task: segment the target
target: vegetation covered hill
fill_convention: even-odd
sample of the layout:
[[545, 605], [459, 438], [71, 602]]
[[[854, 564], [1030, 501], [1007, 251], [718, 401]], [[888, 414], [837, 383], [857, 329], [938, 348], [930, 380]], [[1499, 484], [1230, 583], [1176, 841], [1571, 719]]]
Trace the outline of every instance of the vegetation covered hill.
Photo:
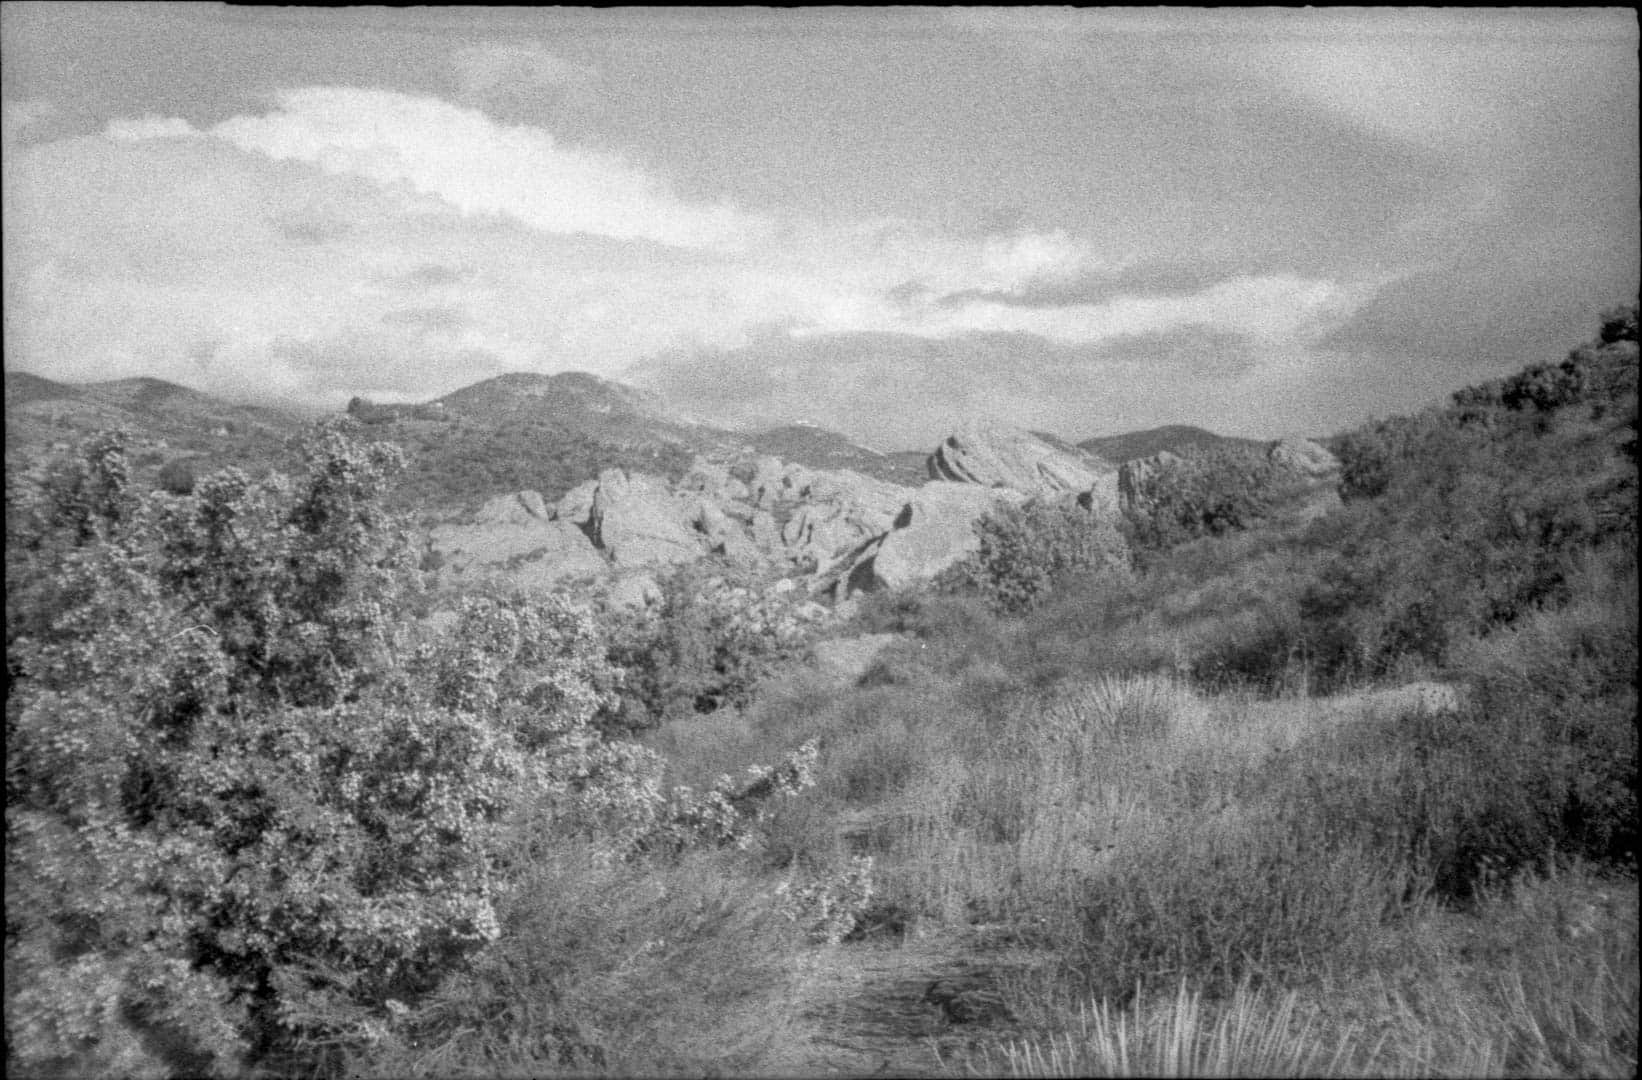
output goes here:
[[[310, 433], [290, 479], [215, 470], [183, 493], [137, 486], [120, 438], [98, 437], [68, 456], [7, 466], [7, 1066], [18, 1076], [768, 1074], [786, 1066], [969, 1073], [1634, 1076], [1636, 1068], [1637, 350], [1635, 310], [1605, 317], [1598, 340], [1557, 361], [1457, 394], [1449, 405], [1341, 435], [1346, 504], [1313, 522], [1252, 517], [1221, 529], [1130, 536], [1140, 558], [1126, 564], [1115, 534], [1081, 535], [1074, 515], [1032, 506], [987, 526], [997, 549], [935, 587], [879, 594], [829, 631], [877, 654], [858, 678], [801, 664], [803, 642], [767, 632], [797, 599], [708, 563], [681, 569], [642, 613], [585, 594], [473, 591], [436, 619], [385, 495], [402, 451], [333, 423]], [[851, 972], [882, 974], [882, 945], [902, 938], [953, 944], [908, 951], [963, 971], [901, 969], [863, 989], [870, 1011], [836, 999]], [[675, 705], [643, 731], [621, 704], [632, 692]], [[881, 1039], [839, 1038], [826, 1024], [871, 1022]], [[915, 1056], [938, 1032], [942, 1058]], [[907, 1025], [892, 1051], [881, 1024]]]
[[1164, 451], [1180, 454], [1189, 449], [1210, 451], [1233, 446], [1252, 448], [1263, 446], [1259, 441], [1218, 435], [1201, 428], [1185, 425], [1169, 425], [1142, 431], [1084, 439], [1077, 444], [1081, 448], [1116, 463], [1153, 456]]

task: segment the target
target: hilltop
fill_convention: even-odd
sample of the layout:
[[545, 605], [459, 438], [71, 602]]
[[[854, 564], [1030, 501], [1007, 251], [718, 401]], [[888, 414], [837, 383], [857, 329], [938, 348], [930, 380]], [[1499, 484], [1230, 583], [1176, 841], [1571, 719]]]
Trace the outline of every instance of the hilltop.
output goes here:
[[25, 461], [50, 448], [66, 444], [95, 431], [121, 429], [133, 436], [139, 478], [152, 476], [168, 461], [193, 458], [208, 459], [213, 466], [236, 465], [253, 472], [292, 466], [288, 443], [307, 428], [311, 419], [294, 410], [230, 402], [166, 380], [144, 377], [80, 384], [63, 383], [27, 372], [5, 371], [6, 452]]
[[1188, 449], [1213, 450], [1234, 447], [1259, 448], [1270, 444], [1259, 440], [1222, 436], [1198, 427], [1186, 425], [1168, 425], [1136, 432], [1087, 438], [1077, 443], [1078, 447], [1115, 462], [1151, 457], [1161, 452], [1180, 453]]

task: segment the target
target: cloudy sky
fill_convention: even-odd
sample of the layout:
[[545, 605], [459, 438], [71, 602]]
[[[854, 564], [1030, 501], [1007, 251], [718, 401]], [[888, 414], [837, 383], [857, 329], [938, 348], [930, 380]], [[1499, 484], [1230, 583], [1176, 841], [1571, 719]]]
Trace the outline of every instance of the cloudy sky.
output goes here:
[[238, 9], [188, 5], [6, 3], [3, 8], [5, 366], [72, 382], [150, 374], [223, 395], [337, 406], [351, 396], [422, 401], [500, 372], [582, 370], [651, 387], [699, 420], [745, 427], [815, 421], [886, 449], [924, 446], [977, 413], [1078, 438], [1183, 422], [1234, 435], [1324, 434], [1370, 416], [1413, 410], [1462, 385], [1565, 354], [1638, 287], [1638, 23], [1630, 9], [1402, 10], [833, 9], [829, 10]]

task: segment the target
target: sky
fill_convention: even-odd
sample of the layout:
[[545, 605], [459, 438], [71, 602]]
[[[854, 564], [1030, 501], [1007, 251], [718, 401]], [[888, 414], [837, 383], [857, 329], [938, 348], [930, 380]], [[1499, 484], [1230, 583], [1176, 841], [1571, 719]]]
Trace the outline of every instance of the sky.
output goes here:
[[1102, 9], [1036, 8], [744, 9], [298, 8], [9, 2], [0, 7], [0, 101], [3, 105], [5, 367], [69, 382], [151, 375], [231, 398], [337, 408], [355, 394], [383, 401], [424, 401], [499, 373], [583, 371], [647, 387], [698, 421], [747, 429], [816, 422], [881, 450], [924, 448], [978, 416], [1078, 439], [1180, 423], [1238, 436], [1319, 435], [1435, 403], [1456, 388], [1559, 357], [1594, 334], [1601, 311], [1636, 298], [1639, 283], [1638, 22], [1633, 9]]

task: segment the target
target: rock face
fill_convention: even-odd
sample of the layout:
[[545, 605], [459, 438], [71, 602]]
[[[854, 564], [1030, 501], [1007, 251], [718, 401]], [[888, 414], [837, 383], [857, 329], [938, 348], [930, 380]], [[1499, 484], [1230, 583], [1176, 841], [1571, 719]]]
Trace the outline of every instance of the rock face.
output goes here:
[[[838, 561], [891, 529], [912, 489], [847, 471], [815, 470], [765, 456], [736, 471], [720, 463], [698, 460], [675, 485], [648, 474], [612, 469], [576, 487], [550, 506], [536, 492], [526, 491], [489, 500], [468, 524], [440, 526], [431, 532], [430, 545], [454, 571], [476, 565], [502, 568], [531, 582], [614, 570], [622, 578], [637, 568], [661, 569], [714, 554], [737, 566], [781, 568], [802, 575], [837, 567]], [[644, 592], [636, 586], [622, 590], [622, 599], [637, 603]], [[562, 575], [551, 566], [556, 559], [565, 563]]]
[[1132, 516], [1145, 516], [1152, 510], [1151, 500], [1146, 491], [1150, 480], [1159, 472], [1182, 461], [1180, 456], [1168, 451], [1162, 451], [1155, 455], [1127, 461], [1120, 465], [1117, 476], [1117, 482], [1120, 506], [1123, 512]]
[[430, 534], [430, 548], [442, 557], [445, 570], [453, 574], [484, 567], [505, 567], [524, 583], [544, 583], [569, 578], [603, 575], [608, 566], [583, 531], [569, 521], [553, 520], [539, 493], [526, 491], [489, 500], [477, 513], [472, 524], [438, 526]]
[[1313, 441], [1301, 438], [1291, 438], [1278, 441], [1269, 449], [1268, 458], [1273, 464], [1300, 477], [1317, 482], [1338, 482], [1341, 464], [1331, 452]]
[[1094, 459], [1064, 451], [1027, 432], [996, 423], [975, 421], [965, 424], [943, 441], [927, 460], [931, 480], [945, 480], [1012, 489], [1030, 495], [1081, 494], [1097, 487], [1110, 469], [1102, 469]]
[[1341, 473], [1341, 463], [1331, 452], [1311, 440], [1299, 438], [1279, 440], [1268, 450], [1268, 460], [1278, 471], [1293, 478], [1296, 489], [1291, 512], [1295, 519], [1305, 523], [1323, 516], [1343, 504], [1338, 491]]
[[[936, 479], [916, 490], [845, 470], [812, 469], [765, 455], [734, 466], [698, 459], [676, 484], [642, 473], [611, 469], [573, 489], [549, 507], [535, 491], [491, 499], [468, 525], [435, 528], [431, 544], [453, 567], [494, 566], [543, 583], [574, 575], [596, 574], [634, 582], [619, 589], [623, 603], [644, 604], [652, 595], [655, 578], [665, 568], [712, 555], [744, 568], [769, 568], [802, 582], [811, 594], [830, 592], [839, 601], [861, 592], [926, 582], [979, 547], [975, 524], [998, 507], [1036, 498], [1073, 499], [1107, 521], [1119, 514], [1119, 473], [1092, 456], [1080, 455], [1038, 437], [999, 425], [971, 424], [944, 441], [927, 462]], [[649, 588], [632, 575], [647, 570]]]
[[706, 552], [700, 534], [688, 524], [688, 509], [659, 478], [637, 473], [631, 475], [617, 468], [601, 473], [591, 507], [590, 532], [593, 542], [619, 566], [670, 565], [693, 561]]
[[846, 579], [845, 590], [850, 593], [885, 588], [894, 589], [929, 580], [980, 547], [974, 525], [999, 505], [1018, 504], [1028, 496], [1010, 488], [994, 488], [954, 482], [934, 481], [915, 492], [895, 520], [893, 529], [856, 557]]

